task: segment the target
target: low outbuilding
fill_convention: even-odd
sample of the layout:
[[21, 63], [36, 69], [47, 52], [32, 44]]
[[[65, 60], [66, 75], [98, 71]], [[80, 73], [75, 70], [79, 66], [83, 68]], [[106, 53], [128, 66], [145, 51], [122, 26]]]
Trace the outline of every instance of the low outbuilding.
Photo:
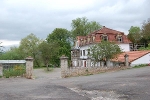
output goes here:
[[150, 50], [147, 51], [147, 50], [143, 51], [134, 51], [124, 52], [119, 55], [118, 55], [117, 59], [114, 60], [117, 62], [126, 64], [124, 63], [126, 63], [125, 60], [125, 55], [129, 55], [128, 56], [129, 67], [130, 65], [131, 67], [136, 65], [145, 64], [150, 64]]

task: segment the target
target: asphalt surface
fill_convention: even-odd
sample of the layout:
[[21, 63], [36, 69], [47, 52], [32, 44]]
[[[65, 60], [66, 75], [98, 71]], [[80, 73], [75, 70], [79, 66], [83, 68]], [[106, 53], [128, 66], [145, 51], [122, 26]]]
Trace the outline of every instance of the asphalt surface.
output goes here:
[[[34, 79], [18, 78], [10, 78], [6, 79], [4, 78], [0, 78], [0, 100], [149, 100], [150, 98], [150, 67], [144, 67], [142, 68], [130, 69], [113, 72], [102, 73], [100, 74], [88, 76], [84, 76], [68, 78], [63, 79], [53, 73], [51, 74], [41, 74], [39, 70], [37, 76], [39, 76]], [[56, 72], [54, 71], [56, 73], [61, 70], [57, 70]]]

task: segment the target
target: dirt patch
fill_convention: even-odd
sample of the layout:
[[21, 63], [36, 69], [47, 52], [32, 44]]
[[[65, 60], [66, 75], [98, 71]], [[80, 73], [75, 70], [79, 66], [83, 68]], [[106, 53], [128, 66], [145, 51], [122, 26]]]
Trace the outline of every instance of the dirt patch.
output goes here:
[[34, 69], [33, 75], [35, 78], [36, 79], [43, 78], [54, 79], [61, 78], [61, 69], [59, 68], [54, 68], [52, 71], [48, 72], [44, 69], [43, 68], [41, 69]]

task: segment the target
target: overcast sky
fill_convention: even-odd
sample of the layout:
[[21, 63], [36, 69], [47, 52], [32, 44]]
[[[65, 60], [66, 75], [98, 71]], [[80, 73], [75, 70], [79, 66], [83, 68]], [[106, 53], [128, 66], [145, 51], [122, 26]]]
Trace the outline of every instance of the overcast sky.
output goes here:
[[148, 19], [149, 17], [150, 19], [150, 0], [0, 0], [0, 42], [1, 40], [3, 46], [8, 47], [6, 46], [18, 45], [20, 40], [25, 37], [31, 33], [33, 33], [38, 37], [42, 39], [45, 39], [49, 33], [50, 33], [56, 28], [65, 28], [69, 30], [71, 29], [71, 24], [72, 20], [77, 18], [80, 17], [86, 17], [91, 21], [96, 21], [100, 23], [101, 25], [120, 31], [125, 32], [123, 33], [128, 34], [128, 31], [131, 26], [137, 26], [141, 27], [143, 21]]

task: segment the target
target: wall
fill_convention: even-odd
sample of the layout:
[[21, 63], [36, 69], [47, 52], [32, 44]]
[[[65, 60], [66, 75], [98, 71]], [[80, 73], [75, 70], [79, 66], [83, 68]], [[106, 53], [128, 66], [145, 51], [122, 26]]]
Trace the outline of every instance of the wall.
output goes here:
[[0, 77], [3, 76], [3, 67], [1, 63], [0, 66]]
[[119, 67], [110, 67], [112, 68], [108, 67], [110, 68], [106, 67], [88, 67], [90, 68], [84, 67], [75, 67], [69, 68], [65, 71], [63, 71], [62, 79], [63, 78], [74, 76], [78, 76], [87, 75], [97, 74], [110, 71], [114, 71], [119, 70], [126, 69], [129, 67], [121, 67], [117, 66]]
[[140, 58], [132, 62], [131, 62], [130, 66], [132, 66], [142, 64], [149, 64], [150, 62], [150, 53], [147, 54]]
[[31, 79], [33, 75], [33, 58], [32, 57], [28, 57], [24, 60], [0, 60], [0, 76], [3, 76], [3, 68], [6, 68], [4, 67], [8, 68], [12, 66], [12, 65], [25, 64], [26, 64], [26, 78], [27, 78]]
[[[80, 59], [81, 58], [82, 59], [87, 59], [87, 57], [88, 51], [87, 51], [90, 47], [91, 46], [93, 45], [87, 45], [85, 46], [80, 47], [80, 52], [82, 51], [82, 57], [80, 53]], [[85, 50], [85, 57], [83, 54], [83, 50]]]
[[130, 51], [130, 49], [129, 44], [118, 44], [122, 51]]

